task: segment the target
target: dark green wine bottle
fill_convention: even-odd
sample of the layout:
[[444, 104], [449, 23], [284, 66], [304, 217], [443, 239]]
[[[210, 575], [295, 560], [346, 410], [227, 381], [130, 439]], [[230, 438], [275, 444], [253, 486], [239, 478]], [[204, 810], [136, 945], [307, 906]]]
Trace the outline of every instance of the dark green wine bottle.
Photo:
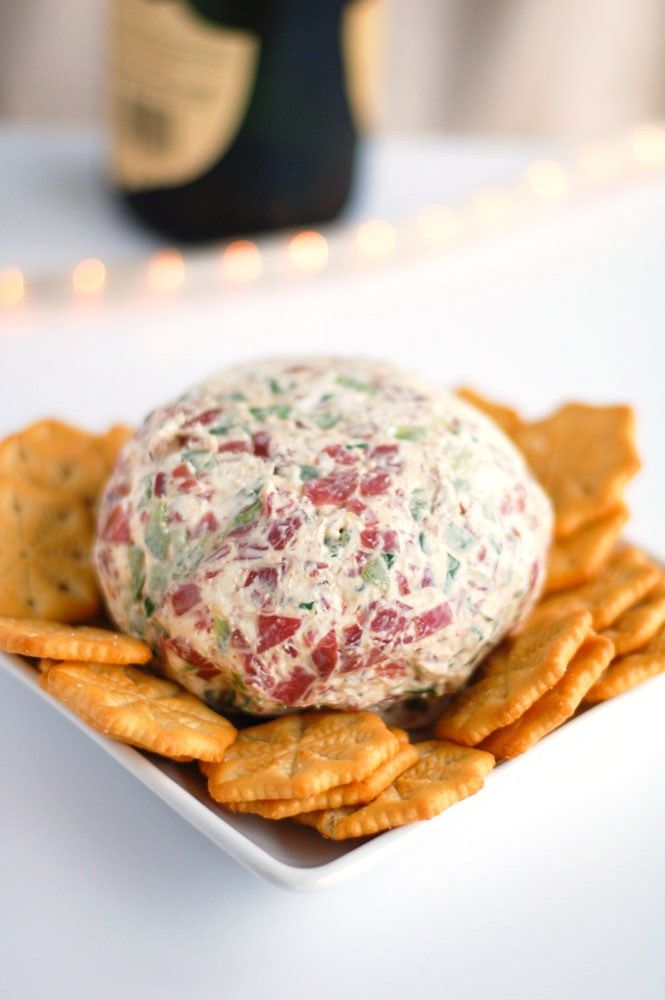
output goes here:
[[348, 97], [342, 39], [342, 21], [348, 0], [115, 0], [113, 27], [112, 96], [113, 174], [125, 201], [138, 216], [158, 231], [180, 241], [201, 241], [285, 227], [306, 226], [331, 220], [340, 213], [350, 193], [357, 138]]

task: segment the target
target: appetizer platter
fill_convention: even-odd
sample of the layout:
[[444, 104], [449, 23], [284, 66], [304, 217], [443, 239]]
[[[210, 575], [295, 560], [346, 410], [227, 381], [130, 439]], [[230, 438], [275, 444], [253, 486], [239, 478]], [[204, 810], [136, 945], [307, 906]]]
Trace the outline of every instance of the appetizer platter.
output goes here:
[[628, 515], [623, 490], [639, 468], [634, 415], [628, 406], [570, 403], [534, 422], [468, 388], [446, 393], [400, 368], [364, 359], [314, 357], [266, 360], [223, 371], [149, 414], [137, 430], [119, 425], [97, 435], [50, 417], [14, 432], [0, 444], [0, 647], [7, 667], [89, 730], [93, 738], [229, 853], [273, 881], [305, 887], [324, 884], [393, 848], [398, 839], [472, 795], [552, 731], [665, 670], [665, 581], [658, 563], [622, 538]]

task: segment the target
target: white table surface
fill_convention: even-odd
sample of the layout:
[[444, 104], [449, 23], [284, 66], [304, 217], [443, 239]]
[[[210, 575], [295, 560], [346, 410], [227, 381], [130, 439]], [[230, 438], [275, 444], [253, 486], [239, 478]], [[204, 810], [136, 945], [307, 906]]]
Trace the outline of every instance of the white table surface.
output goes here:
[[[493, 830], [472, 830], [455, 859], [441, 857], [435, 836], [418, 838], [418, 848], [325, 894], [294, 896], [256, 880], [199, 835], [60, 717], [10, 678], [0, 674], [0, 996], [13, 1000], [141, 997], [262, 998], [404, 997], [505, 998], [662, 998], [664, 986], [665, 868], [665, 726], [656, 724], [665, 709], [665, 681], [659, 678], [643, 688], [644, 727], [616, 702], [616, 742], [591, 746], [580, 762], [544, 743], [533, 752], [533, 768], [521, 794], [506, 795], [505, 811]], [[114, 418], [136, 419], [151, 405], [226, 360], [272, 352], [323, 349], [379, 354], [409, 363], [447, 385], [468, 379], [537, 413], [564, 396], [633, 402], [639, 408], [645, 471], [631, 491], [634, 538], [664, 552], [665, 458], [662, 451], [664, 349], [665, 183], [653, 183], [440, 261], [252, 293], [221, 301], [213, 294], [165, 307], [22, 311], [14, 320], [0, 318], [1, 432], [49, 411], [100, 426]], [[88, 254], [131, 257], [151, 242], [136, 230], [129, 234], [93, 194], [99, 153], [86, 137], [0, 133], [0, 187], [12, 213], [0, 212], [0, 263], [50, 271]], [[375, 151], [370, 165], [377, 180], [357, 212], [395, 217], [429, 199], [457, 197], [480, 181], [506, 175], [529, 160], [531, 149], [427, 142], [395, 144]]]

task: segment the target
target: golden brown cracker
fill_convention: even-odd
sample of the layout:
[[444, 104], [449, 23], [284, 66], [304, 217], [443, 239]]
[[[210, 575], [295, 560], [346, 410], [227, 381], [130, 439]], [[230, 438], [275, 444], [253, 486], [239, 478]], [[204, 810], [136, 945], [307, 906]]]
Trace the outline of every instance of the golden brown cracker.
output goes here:
[[126, 425], [119, 424], [113, 426], [105, 433], [98, 436], [98, 447], [101, 451], [102, 457], [108, 473], [112, 472], [115, 466], [120, 451], [124, 444], [133, 436], [133, 429]]
[[2, 617], [0, 621], [0, 649], [17, 654], [56, 660], [93, 661], [97, 663], [122, 664], [139, 664], [148, 662], [152, 656], [151, 648], [136, 638], [104, 629], [83, 626], [75, 627], [46, 620]]
[[456, 390], [456, 395], [463, 399], [492, 419], [505, 433], [511, 437], [523, 421], [520, 416], [514, 409], [490, 400], [470, 387], [463, 386]]
[[43, 419], [31, 425], [0, 442], [0, 476], [11, 476], [48, 491], [57, 491], [92, 505], [109, 473], [109, 469], [99, 444], [98, 436], [54, 419]]
[[177, 760], [199, 759], [218, 762], [235, 738], [237, 732], [230, 722], [207, 707], [198, 699], [173, 682], [151, 676], [133, 667], [84, 662], [63, 662], [52, 666], [40, 679], [41, 686], [100, 732], [122, 742]]
[[603, 634], [613, 642], [616, 656], [621, 656], [640, 649], [655, 636], [665, 622], [665, 578], [662, 576], [655, 586], [642, 600], [619, 615], [611, 626], [605, 629]]
[[368, 712], [307, 712], [288, 715], [243, 730], [223, 762], [211, 770], [209, 777], [209, 792], [219, 802], [230, 802], [271, 799], [305, 798], [336, 786], [362, 780], [397, 752], [398, 741], [377, 714]]
[[228, 803], [232, 811], [254, 813], [273, 820], [278, 820], [306, 812], [343, 807], [372, 801], [400, 775], [418, 759], [418, 753], [406, 738], [405, 742], [401, 741], [396, 753], [363, 780], [331, 788], [316, 795], [300, 799], [281, 799]]
[[513, 434], [515, 442], [525, 456], [532, 470], [552, 500], [555, 511], [555, 534], [557, 538], [567, 537], [584, 525], [599, 518], [621, 504], [626, 483], [641, 468], [635, 441], [635, 418], [632, 409], [626, 406], [596, 406], [571, 403], [563, 406], [544, 420], [521, 424]]
[[72, 622], [84, 620], [94, 615], [101, 605], [90, 554], [94, 530], [90, 511], [83, 503], [66, 494], [41, 489], [14, 477], [0, 476], [0, 614], [16, 616], [32, 616]]
[[367, 805], [305, 813], [296, 817], [297, 821], [314, 827], [327, 838], [339, 840], [370, 835], [417, 821], [434, 817], [455, 803], [475, 793], [482, 787], [485, 777], [494, 767], [494, 758], [490, 754], [446, 741], [429, 740], [414, 745], [420, 758], [375, 799]]
[[652, 677], [665, 671], [665, 626], [661, 626], [660, 630], [638, 651], [615, 659], [601, 677], [586, 694], [584, 702], [593, 703], [607, 700], [625, 692]]
[[507, 645], [507, 655], [500, 651], [497, 657], [489, 656], [484, 676], [453, 697], [435, 728], [436, 737], [451, 739], [469, 746], [478, 744], [494, 731], [508, 725], [518, 718], [563, 676], [571, 660], [591, 631], [591, 615], [585, 611], [578, 611], [565, 618], [558, 618], [541, 622], [528, 622], [521, 634]]
[[491, 733], [482, 743], [481, 748], [491, 753], [498, 759], [515, 757], [523, 753], [545, 736], [560, 726], [574, 714], [587, 692], [598, 679], [611, 660], [614, 652], [612, 642], [604, 637], [593, 635], [586, 640], [571, 661], [562, 677], [550, 690], [545, 692], [527, 711], [508, 726]]
[[531, 620], [541, 620], [582, 610], [591, 611], [595, 631], [601, 631], [609, 627], [623, 612], [639, 603], [657, 584], [661, 576], [661, 571], [645, 554], [635, 547], [626, 547], [613, 554], [597, 577], [582, 586], [548, 595], [537, 605], [531, 616]]
[[629, 513], [626, 507], [621, 505], [601, 517], [584, 525], [565, 538], [555, 539], [549, 553], [545, 592], [548, 593], [577, 586], [593, 578], [605, 565], [616, 545], [622, 528], [628, 519]]

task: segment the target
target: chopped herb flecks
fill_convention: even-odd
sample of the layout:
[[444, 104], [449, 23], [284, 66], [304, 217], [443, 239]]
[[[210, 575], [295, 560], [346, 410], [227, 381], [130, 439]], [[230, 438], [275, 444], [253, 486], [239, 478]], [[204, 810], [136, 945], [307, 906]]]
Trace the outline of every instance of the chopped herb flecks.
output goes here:
[[218, 648], [223, 649], [226, 647], [230, 632], [230, 626], [228, 620], [220, 617], [216, 617], [213, 623], [215, 638]]
[[396, 439], [408, 441], [421, 441], [425, 438], [426, 434], [425, 428], [417, 426], [404, 426], [397, 428], [394, 434]]
[[365, 393], [372, 394], [376, 393], [376, 387], [369, 383], [361, 381], [351, 376], [340, 375], [335, 379], [336, 383], [344, 387], [354, 389]]
[[423, 488], [416, 488], [413, 492], [409, 504], [409, 508], [412, 516], [416, 521], [420, 521], [428, 506], [428, 500], [426, 492]]
[[314, 421], [321, 430], [326, 430], [330, 429], [336, 425], [340, 419], [340, 415], [329, 411], [324, 411], [314, 416]]
[[313, 609], [315, 602], [311, 601], [309, 602], [302, 602], [298, 604], [299, 609], [307, 610], [311, 611]]
[[333, 536], [326, 536], [324, 539], [324, 543], [330, 551], [333, 557], [338, 555], [340, 549], [344, 547], [350, 542], [351, 534], [348, 528], [345, 527], [340, 529], [337, 535]]
[[135, 601], [140, 600], [145, 580], [145, 554], [143, 550], [137, 546], [133, 545], [129, 548], [128, 556], [129, 560], [132, 595]]
[[315, 466], [307, 464], [300, 465], [300, 477], [302, 481], [308, 481], [314, 479], [319, 478], [321, 474], [319, 470]]

